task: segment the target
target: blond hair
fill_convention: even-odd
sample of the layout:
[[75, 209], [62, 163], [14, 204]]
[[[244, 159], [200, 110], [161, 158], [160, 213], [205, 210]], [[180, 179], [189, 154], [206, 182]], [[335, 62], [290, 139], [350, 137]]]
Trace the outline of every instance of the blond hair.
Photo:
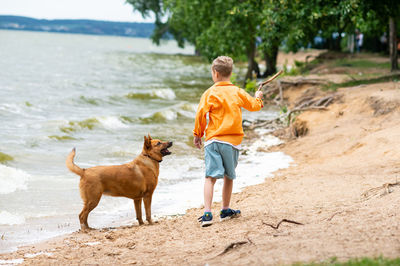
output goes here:
[[220, 74], [224, 77], [228, 77], [231, 75], [233, 67], [233, 59], [227, 56], [220, 56], [215, 59], [214, 60], [212, 64], [212, 69]]

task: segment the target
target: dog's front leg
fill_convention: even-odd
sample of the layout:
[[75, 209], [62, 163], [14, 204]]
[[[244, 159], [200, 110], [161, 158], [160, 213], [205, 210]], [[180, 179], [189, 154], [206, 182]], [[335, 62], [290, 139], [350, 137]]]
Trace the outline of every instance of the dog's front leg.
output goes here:
[[145, 209], [146, 215], [146, 219], [151, 226], [153, 223], [152, 219], [151, 218], [151, 207], [152, 195], [148, 196], [147, 196], [143, 198]]
[[134, 199], [134, 202], [136, 214], [137, 219], [139, 223], [139, 225], [143, 225], [144, 223], [142, 217], [142, 198], [138, 199]]

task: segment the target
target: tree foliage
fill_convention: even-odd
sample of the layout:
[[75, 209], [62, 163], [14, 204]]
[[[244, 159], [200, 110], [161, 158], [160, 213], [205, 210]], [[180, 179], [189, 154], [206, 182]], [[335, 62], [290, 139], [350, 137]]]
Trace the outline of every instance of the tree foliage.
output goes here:
[[181, 47], [188, 43], [195, 46], [197, 52], [207, 59], [211, 60], [222, 54], [231, 56], [235, 59], [248, 60], [248, 70], [246, 78], [251, 77], [252, 70], [257, 68], [254, 58], [257, 51], [263, 56], [266, 61], [267, 69], [265, 74], [269, 75], [276, 71], [276, 60], [279, 48], [283, 47], [288, 51], [296, 51], [301, 47], [306, 47], [313, 42], [314, 37], [318, 35], [327, 40], [329, 50], [342, 50], [341, 40], [344, 33], [353, 34], [357, 28], [366, 33], [382, 34], [387, 28], [389, 17], [398, 18], [400, 2], [396, 0], [385, 0], [377, 2], [372, 0], [239, 0], [126, 0], [145, 17], [153, 13], [156, 19], [155, 23], [156, 27], [152, 38], [157, 44], [163, 37], [173, 37]]

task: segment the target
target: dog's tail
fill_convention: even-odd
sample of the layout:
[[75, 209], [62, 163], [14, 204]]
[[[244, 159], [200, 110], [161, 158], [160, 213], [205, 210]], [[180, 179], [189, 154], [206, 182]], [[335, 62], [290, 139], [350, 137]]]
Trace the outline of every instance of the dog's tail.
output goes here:
[[74, 159], [76, 151], [76, 150], [74, 147], [68, 156], [66, 160], [66, 165], [69, 169], [71, 171], [77, 174], [78, 175], [82, 176], [84, 173], [84, 169], [83, 169], [79, 167], [75, 164], [74, 163]]

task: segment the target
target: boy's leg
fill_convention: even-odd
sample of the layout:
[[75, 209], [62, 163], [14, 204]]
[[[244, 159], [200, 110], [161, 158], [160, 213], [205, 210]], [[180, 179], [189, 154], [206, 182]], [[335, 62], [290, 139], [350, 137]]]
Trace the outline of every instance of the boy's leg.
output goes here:
[[221, 153], [223, 160], [224, 167], [225, 171], [223, 188], [222, 195], [222, 209], [220, 213], [220, 220], [222, 221], [236, 217], [239, 217], [241, 213], [240, 210], [233, 210], [229, 208], [232, 191], [233, 185], [233, 181], [236, 177], [235, 169], [237, 165], [239, 154], [240, 151], [229, 145], [223, 144], [224, 146], [221, 147], [222, 153]]
[[213, 200], [214, 185], [216, 181], [216, 178], [208, 177], [205, 178], [204, 189], [204, 211], [207, 212], [211, 212], [212, 198]]
[[222, 209], [220, 213], [220, 220], [222, 221], [241, 216], [241, 211], [239, 210], [234, 210], [229, 208], [233, 185], [233, 180], [228, 177], [229, 176], [224, 176], [224, 181], [222, 195]]
[[233, 187], [233, 180], [229, 178], [226, 176], [224, 176], [224, 180], [222, 194], [222, 208], [223, 210], [228, 209], [230, 205], [230, 201]]

